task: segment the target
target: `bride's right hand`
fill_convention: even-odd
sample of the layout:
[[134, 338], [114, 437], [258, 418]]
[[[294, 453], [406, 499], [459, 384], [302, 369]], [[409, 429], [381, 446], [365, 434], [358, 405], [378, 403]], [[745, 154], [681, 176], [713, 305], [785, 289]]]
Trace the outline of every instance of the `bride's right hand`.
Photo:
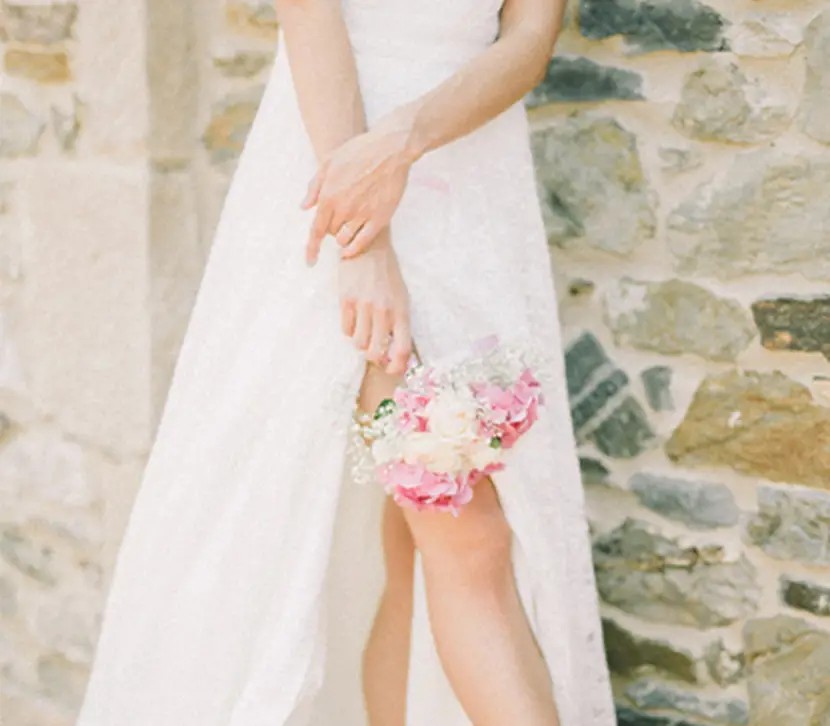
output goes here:
[[358, 256], [339, 259], [338, 277], [342, 330], [365, 355], [367, 360], [382, 365], [389, 374], [405, 373], [412, 350], [409, 314], [409, 297], [391, 241], [389, 225], [378, 233], [371, 247]]

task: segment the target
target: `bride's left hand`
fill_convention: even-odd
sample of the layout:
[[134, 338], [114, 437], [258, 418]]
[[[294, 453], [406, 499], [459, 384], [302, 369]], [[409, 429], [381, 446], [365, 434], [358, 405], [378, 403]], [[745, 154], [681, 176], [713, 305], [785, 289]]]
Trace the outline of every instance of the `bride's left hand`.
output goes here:
[[301, 205], [305, 210], [317, 204], [317, 211], [312, 224], [306, 247], [306, 258], [309, 265], [316, 262], [323, 239], [328, 234], [333, 235], [342, 249], [341, 254], [343, 258], [353, 257], [366, 250], [380, 231], [388, 225], [404, 193], [410, 168], [416, 157], [406, 146], [406, 134], [398, 130], [378, 127], [352, 137], [335, 149], [325, 158], [309, 185], [306, 196]]

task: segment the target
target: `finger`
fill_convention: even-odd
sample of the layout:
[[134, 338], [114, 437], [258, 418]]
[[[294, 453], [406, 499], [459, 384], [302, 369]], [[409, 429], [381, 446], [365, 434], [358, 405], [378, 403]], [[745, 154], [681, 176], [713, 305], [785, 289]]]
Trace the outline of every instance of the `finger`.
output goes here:
[[351, 300], [344, 300], [341, 306], [341, 326], [342, 330], [347, 337], [352, 337], [355, 327], [357, 314], [355, 301]]
[[354, 237], [360, 230], [364, 224], [363, 220], [359, 221], [355, 219], [352, 219], [339, 228], [335, 236], [336, 243], [341, 247], [346, 247]]
[[309, 183], [305, 196], [300, 205], [302, 209], [307, 209], [314, 205], [318, 200], [320, 191], [322, 187], [324, 176], [320, 168]]
[[312, 223], [306, 247], [306, 260], [309, 265], [314, 265], [318, 258], [323, 239], [327, 233], [331, 216], [331, 212], [328, 208], [320, 207]]
[[366, 355], [367, 360], [372, 362], [379, 363], [385, 354], [390, 341], [389, 337], [391, 333], [392, 321], [392, 316], [391, 311], [383, 307], [375, 307], [373, 313], [371, 337]]
[[389, 358], [389, 362], [386, 368], [387, 373], [392, 374], [401, 374], [406, 371], [410, 357], [412, 353], [412, 341], [408, 318], [402, 317], [395, 321], [393, 328], [393, 340], [388, 352]]
[[352, 339], [356, 347], [361, 350], [366, 350], [370, 339], [372, 323], [372, 307], [370, 303], [360, 303], [357, 307], [357, 315], [355, 327]]
[[349, 244], [346, 245], [341, 251], [341, 257], [345, 259], [352, 258], [366, 250], [382, 228], [372, 220], [368, 220], [362, 227]]

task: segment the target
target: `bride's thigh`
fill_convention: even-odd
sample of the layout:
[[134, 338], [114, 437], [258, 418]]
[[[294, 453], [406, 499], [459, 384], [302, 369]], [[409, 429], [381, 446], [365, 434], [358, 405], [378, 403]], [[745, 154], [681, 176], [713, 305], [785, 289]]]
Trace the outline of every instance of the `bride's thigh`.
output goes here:
[[473, 499], [463, 507], [457, 518], [446, 512], [403, 510], [416, 546], [423, 556], [425, 563], [458, 570], [467, 575], [500, 574], [509, 562], [512, 532], [503, 512], [494, 484], [489, 477], [484, 477], [475, 485]]
[[372, 412], [382, 400], [391, 396], [395, 388], [403, 379], [403, 375], [391, 375], [374, 363], [368, 361], [358, 396], [358, 405], [363, 412]]

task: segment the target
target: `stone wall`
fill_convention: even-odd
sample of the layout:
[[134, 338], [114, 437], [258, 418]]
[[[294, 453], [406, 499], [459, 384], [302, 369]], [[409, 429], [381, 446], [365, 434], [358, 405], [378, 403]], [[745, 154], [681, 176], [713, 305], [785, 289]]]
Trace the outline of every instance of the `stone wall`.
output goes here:
[[[830, 194], [830, 2], [822, 0], [573, 0], [567, 27], [545, 81], [527, 98], [539, 183], [560, 297], [574, 426], [580, 442], [607, 643], [622, 724], [639, 726], [737, 724], [805, 726], [830, 722], [830, 369], [829, 296]], [[11, 726], [70, 725], [83, 689], [113, 558], [147, 454], [221, 204], [273, 58], [277, 21], [270, 0], [121, 0], [115, 10], [108, 0], [0, 0], [0, 622], [0, 723]]]
[[543, 200], [567, 339], [568, 386], [583, 463], [607, 646], [622, 725], [736, 724], [804, 726], [830, 723], [830, 388], [830, 296], [830, 204], [830, 2], [723, 0], [580, 0], [545, 81], [530, 98], [540, 195]]
[[240, 0], [119, 0], [117, 6], [110, 0], [0, 0], [0, 453], [0, 722], [5, 726], [63, 726], [71, 724], [82, 695], [112, 563], [152, 439], [232, 167], [263, 86], [265, 68], [275, 48], [274, 10]]

